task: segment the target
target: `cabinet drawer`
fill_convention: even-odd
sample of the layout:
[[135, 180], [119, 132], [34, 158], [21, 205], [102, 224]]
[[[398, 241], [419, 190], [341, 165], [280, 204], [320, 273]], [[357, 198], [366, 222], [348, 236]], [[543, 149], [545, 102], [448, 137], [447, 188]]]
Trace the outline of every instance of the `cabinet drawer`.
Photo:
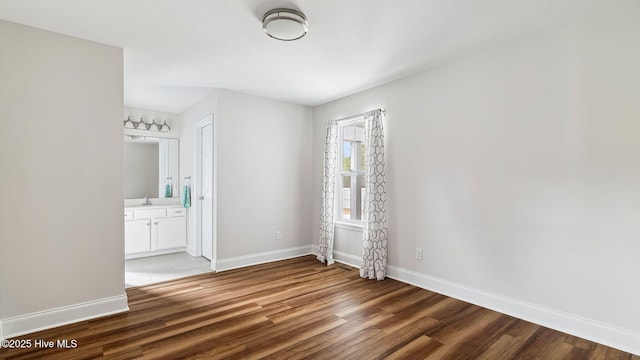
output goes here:
[[182, 207], [173, 207], [171, 208], [167, 208], [167, 216], [170, 217], [186, 216], [186, 209]]
[[134, 216], [135, 220], [146, 219], [148, 219], [160, 217], [165, 217], [166, 215], [166, 208], [150, 208], [148, 209], [135, 209], [134, 212]]
[[134, 211], [132, 210], [125, 210], [124, 213], [124, 220], [127, 221], [134, 220]]

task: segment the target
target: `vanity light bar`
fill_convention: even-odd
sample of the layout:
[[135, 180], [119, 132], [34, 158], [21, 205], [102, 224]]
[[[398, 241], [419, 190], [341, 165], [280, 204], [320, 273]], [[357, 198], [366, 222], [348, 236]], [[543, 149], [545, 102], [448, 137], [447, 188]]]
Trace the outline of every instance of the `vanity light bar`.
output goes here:
[[156, 123], [154, 118], [152, 123], [148, 123], [144, 122], [142, 116], [139, 122], [134, 122], [128, 117], [124, 122], [124, 128], [155, 131], [168, 132], [171, 130], [169, 126], [166, 121], [166, 120], [161, 124]]

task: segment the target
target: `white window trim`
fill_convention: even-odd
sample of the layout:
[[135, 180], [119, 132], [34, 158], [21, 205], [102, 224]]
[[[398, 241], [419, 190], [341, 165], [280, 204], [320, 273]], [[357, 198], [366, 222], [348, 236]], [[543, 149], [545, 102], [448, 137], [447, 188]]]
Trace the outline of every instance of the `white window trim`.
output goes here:
[[[342, 168], [343, 150], [343, 133], [342, 129], [347, 126], [359, 123], [364, 122], [364, 114], [361, 114], [338, 121], [338, 147], [339, 147], [335, 179], [335, 187], [336, 185], [335, 193], [339, 194], [337, 197], [339, 201], [336, 201], [334, 210], [335, 218], [334, 222], [338, 228], [343, 228], [353, 230], [362, 230], [363, 224], [362, 220], [342, 219], [342, 195], [341, 191], [342, 187], [342, 176], [343, 172]], [[364, 212], [364, 209], [360, 210]]]
[[337, 228], [355, 231], [361, 231], [363, 230], [363, 226], [362, 221], [356, 222], [344, 222], [342, 218], [341, 220], [336, 220], [334, 224], [335, 224], [335, 228]]

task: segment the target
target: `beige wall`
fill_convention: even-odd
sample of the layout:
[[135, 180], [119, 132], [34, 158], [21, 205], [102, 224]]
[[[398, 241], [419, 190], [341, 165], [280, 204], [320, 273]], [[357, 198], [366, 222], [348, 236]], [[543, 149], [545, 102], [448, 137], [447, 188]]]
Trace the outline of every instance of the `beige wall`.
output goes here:
[[[0, 317], [7, 326], [7, 319], [68, 306], [124, 296], [123, 206], [123, 140], [121, 119], [123, 112], [123, 70], [121, 49], [78, 39], [7, 22], [0, 21], [0, 197]], [[84, 316], [90, 317], [99, 314], [86, 309]], [[59, 321], [73, 321], [64, 315]], [[40, 322], [34, 326], [47, 326]]]
[[[479, 53], [456, 62], [315, 108], [313, 112], [314, 122], [313, 229], [319, 229], [320, 187], [324, 122], [381, 107], [387, 110], [386, 128], [389, 213], [390, 223], [389, 260], [392, 266], [511, 299], [640, 334], [640, 287], [636, 285], [640, 267], [640, 140], [640, 21], [640, 8], [636, 5]], [[341, 229], [336, 232], [336, 250], [355, 257], [361, 256], [359, 233]], [[424, 248], [424, 261], [415, 260], [415, 248]], [[312, 232], [316, 244], [318, 231]]]

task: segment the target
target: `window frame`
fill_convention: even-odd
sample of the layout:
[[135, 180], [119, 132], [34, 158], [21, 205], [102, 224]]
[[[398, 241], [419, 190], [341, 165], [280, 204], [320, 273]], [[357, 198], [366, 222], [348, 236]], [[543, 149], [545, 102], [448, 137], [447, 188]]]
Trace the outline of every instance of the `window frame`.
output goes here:
[[[359, 195], [357, 190], [353, 189], [359, 189], [357, 180], [358, 176], [366, 176], [366, 167], [363, 171], [343, 170], [344, 158], [344, 128], [350, 126], [365, 123], [364, 115], [359, 115], [354, 117], [339, 121], [337, 130], [338, 132], [338, 146], [339, 150], [337, 156], [337, 165], [335, 179], [337, 199], [335, 209], [335, 222], [340, 228], [353, 229], [361, 229], [364, 221], [355, 219], [344, 219], [342, 212], [343, 208], [342, 183], [342, 176], [350, 176], [354, 179], [351, 180], [350, 209], [353, 209], [353, 204], [362, 203], [362, 194]], [[364, 207], [360, 205], [361, 219], [363, 218]], [[354, 157], [353, 155], [354, 151], [352, 147], [352, 153], [351, 157], [353, 162]], [[356, 161], [360, 157], [356, 156]], [[364, 144], [365, 148], [366, 153], [366, 144]]]

